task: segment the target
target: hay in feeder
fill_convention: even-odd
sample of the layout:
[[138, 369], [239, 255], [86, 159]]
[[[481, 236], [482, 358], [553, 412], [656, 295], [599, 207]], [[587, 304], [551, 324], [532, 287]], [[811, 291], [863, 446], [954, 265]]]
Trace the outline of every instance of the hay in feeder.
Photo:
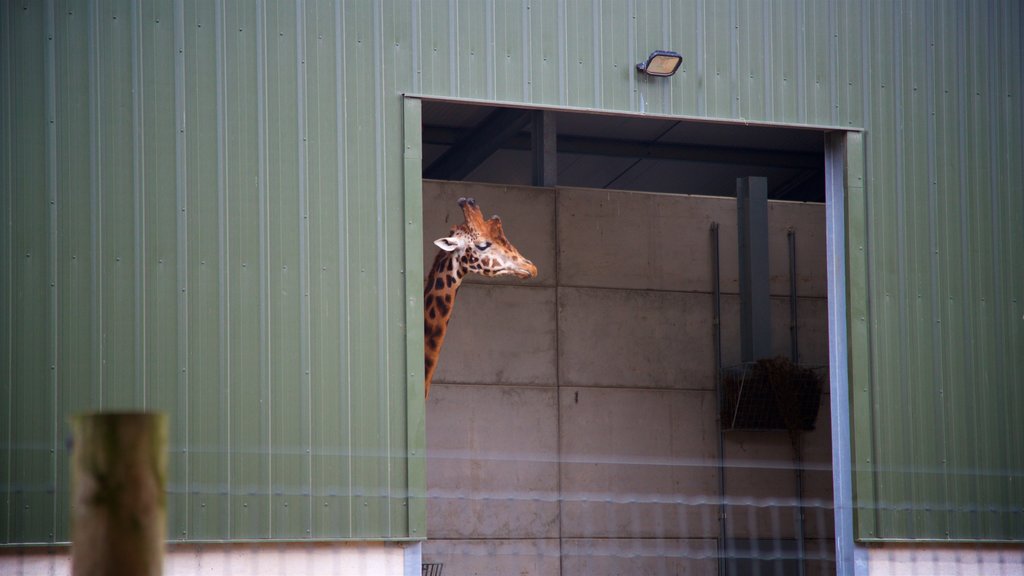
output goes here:
[[812, 369], [800, 366], [783, 357], [775, 357], [725, 370], [722, 377], [723, 395], [721, 421], [724, 429], [786, 430], [791, 432], [813, 430], [821, 402], [822, 380]]

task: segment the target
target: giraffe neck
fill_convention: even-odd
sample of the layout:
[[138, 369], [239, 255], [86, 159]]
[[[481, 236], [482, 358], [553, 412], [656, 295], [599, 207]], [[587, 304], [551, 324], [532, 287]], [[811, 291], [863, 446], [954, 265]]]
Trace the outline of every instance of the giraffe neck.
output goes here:
[[441, 250], [438, 254], [428, 275], [424, 291], [424, 304], [425, 394], [429, 396], [429, 389], [438, 360], [457, 292], [463, 278], [463, 271], [456, 253]]

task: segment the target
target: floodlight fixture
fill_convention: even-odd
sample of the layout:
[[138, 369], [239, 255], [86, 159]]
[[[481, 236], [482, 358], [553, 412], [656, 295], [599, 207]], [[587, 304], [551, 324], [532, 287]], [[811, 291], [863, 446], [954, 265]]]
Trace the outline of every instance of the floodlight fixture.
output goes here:
[[677, 52], [665, 50], [654, 50], [648, 57], [646, 61], [638, 63], [636, 66], [638, 70], [650, 76], [663, 77], [673, 76], [681, 64], [682, 60], [682, 56]]

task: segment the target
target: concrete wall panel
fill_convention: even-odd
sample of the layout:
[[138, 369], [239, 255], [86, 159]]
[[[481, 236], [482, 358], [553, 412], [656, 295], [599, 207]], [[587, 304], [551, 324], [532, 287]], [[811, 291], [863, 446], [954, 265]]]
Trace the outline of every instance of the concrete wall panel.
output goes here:
[[580, 539], [572, 538], [565, 540], [562, 547], [563, 565], [562, 576], [670, 575], [674, 576], [714, 574], [717, 568], [717, 545], [715, 539]]
[[[739, 537], [765, 538], [774, 537], [793, 538], [797, 532], [794, 513], [797, 500], [795, 468], [795, 453], [787, 431], [733, 431], [725, 433], [726, 477], [726, 493], [729, 504], [729, 534]], [[815, 430], [802, 433], [801, 438], [803, 470], [804, 530], [806, 538], [829, 538], [834, 536], [834, 525], [832, 495], [830, 410], [828, 395], [823, 395]]]
[[563, 501], [562, 532], [565, 537], [621, 537], [644, 538], [712, 537], [718, 535], [717, 508], [709, 503], [717, 493], [717, 443], [713, 393], [700, 391], [602, 389], [565, 387], [560, 390], [562, 449], [561, 485]]
[[[802, 297], [798, 299], [797, 309], [798, 317], [797, 328], [799, 363], [807, 366], [822, 367], [828, 365], [828, 331], [827, 300], [822, 298], [806, 298]], [[740, 300], [738, 295], [724, 294], [722, 298], [722, 348], [723, 364], [728, 367], [741, 362], [740, 341]], [[772, 354], [789, 358], [791, 351], [790, 304], [789, 298], [784, 296], [770, 298], [772, 325]]]
[[692, 291], [711, 291], [710, 223], [717, 220], [723, 227], [723, 239], [730, 238], [732, 249], [722, 249], [734, 277], [736, 273], [735, 201], [721, 198], [664, 195], [615, 191], [562, 188], [558, 194], [559, 271], [561, 285], [617, 288]]
[[434, 386], [428, 403], [427, 440], [429, 457], [427, 466], [428, 506], [428, 537], [432, 539], [461, 538], [541, 538], [558, 536], [558, 484], [556, 395], [554, 389], [498, 386], [439, 385]]
[[559, 288], [559, 359], [560, 381], [561, 385], [694, 389], [713, 389], [712, 298], [707, 294], [622, 290]]
[[502, 540], [498, 539], [478, 540], [428, 540], [423, 547], [424, 562], [444, 564], [443, 576], [556, 576], [560, 574], [559, 539], [549, 539]]
[[459, 290], [434, 379], [434, 383], [482, 383], [554, 385], [556, 381], [556, 351], [555, 294], [554, 288], [464, 284]]
[[[615, 191], [561, 188], [558, 192], [559, 277], [561, 285], [637, 289], [711, 292], [712, 288], [712, 247], [710, 229], [712, 221], [719, 224], [721, 290], [730, 294], [739, 292], [736, 219], [736, 201], [731, 198], [654, 194]], [[771, 201], [769, 205], [769, 259], [770, 289], [772, 294], [788, 295], [790, 290], [787, 230], [796, 232], [797, 291], [800, 296], [826, 296], [824, 205]]]

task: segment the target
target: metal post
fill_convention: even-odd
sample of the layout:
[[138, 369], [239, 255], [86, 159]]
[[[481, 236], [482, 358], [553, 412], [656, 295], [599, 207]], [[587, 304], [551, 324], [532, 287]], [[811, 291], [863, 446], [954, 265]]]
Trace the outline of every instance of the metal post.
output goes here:
[[532, 144], [533, 185], [537, 186], [552, 187], [557, 184], [557, 133], [555, 111], [533, 111]]
[[791, 346], [791, 361], [795, 364], [799, 364], [798, 325], [798, 305], [797, 282], [796, 245], [795, 230], [790, 229], [787, 234], [789, 258], [790, 302], [790, 324]]
[[[719, 249], [719, 227], [717, 222], [712, 222], [711, 227], [712, 261], [713, 303], [713, 326], [715, 377], [717, 396], [717, 412], [720, 420], [724, 399], [722, 380], [721, 308], [720, 266]], [[719, 422], [718, 429], [718, 478], [719, 500], [719, 521], [720, 531], [718, 549], [718, 572], [720, 576], [724, 576], [726, 571], [726, 559], [729, 553], [726, 549], [727, 527], [727, 510], [725, 500], [725, 461], [723, 430], [724, 422]]]
[[749, 362], [772, 356], [768, 260], [767, 179], [763, 177], [737, 178], [737, 220], [741, 301], [741, 345], [742, 361]]
[[[802, 434], [798, 429], [791, 432], [794, 450], [795, 472], [795, 487], [797, 499], [796, 517], [798, 576], [802, 576], [805, 572], [805, 533], [802, 458]], [[799, 359], [798, 334], [797, 328], [798, 316], [796, 246], [795, 231], [791, 229], [787, 233], [789, 264], [790, 294], [789, 302], [790, 306], [791, 360], [796, 365]]]

